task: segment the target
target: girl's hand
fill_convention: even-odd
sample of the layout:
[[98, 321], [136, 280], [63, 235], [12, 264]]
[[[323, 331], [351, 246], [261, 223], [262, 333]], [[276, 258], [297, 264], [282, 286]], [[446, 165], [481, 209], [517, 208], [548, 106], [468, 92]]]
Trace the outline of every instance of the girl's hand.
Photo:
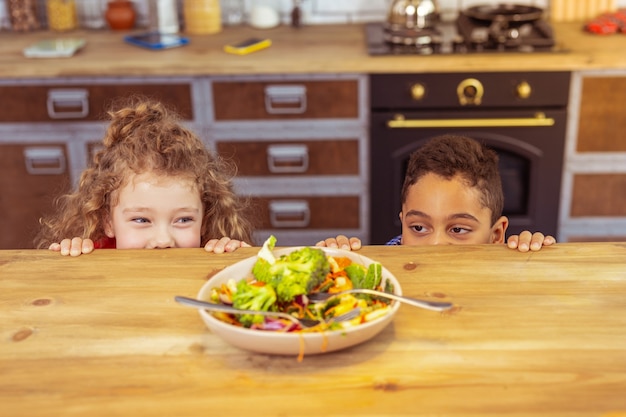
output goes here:
[[518, 235], [513, 235], [508, 238], [507, 242], [507, 246], [512, 249], [516, 249], [521, 252], [534, 251], [538, 251], [544, 246], [549, 246], [557, 242], [553, 236], [545, 236], [540, 232], [531, 233], [530, 231], [524, 231]]
[[362, 245], [360, 239], [355, 237], [348, 238], [347, 236], [343, 235], [339, 235], [335, 238], [328, 238], [324, 240], [317, 242], [315, 246], [327, 247], [334, 248], [338, 248], [346, 250], [356, 250], [360, 249]]
[[49, 246], [49, 250], [60, 252], [64, 256], [78, 256], [82, 254], [86, 254], [91, 253], [94, 249], [94, 242], [90, 239], [83, 239], [79, 237], [63, 239], [60, 243], [53, 243]]
[[232, 239], [228, 237], [223, 237], [220, 239], [210, 239], [203, 248], [208, 252], [218, 253], [216, 254], [227, 252], [232, 252], [241, 247], [251, 247], [251, 245], [243, 241]]

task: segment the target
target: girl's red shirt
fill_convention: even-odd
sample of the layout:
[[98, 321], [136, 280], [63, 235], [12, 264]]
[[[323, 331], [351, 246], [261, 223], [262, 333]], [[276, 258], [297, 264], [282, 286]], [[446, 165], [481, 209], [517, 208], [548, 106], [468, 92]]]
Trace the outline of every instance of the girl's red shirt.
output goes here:
[[116, 242], [115, 238], [112, 238], [106, 237], [94, 242], [94, 248], [97, 249], [115, 249], [116, 247]]

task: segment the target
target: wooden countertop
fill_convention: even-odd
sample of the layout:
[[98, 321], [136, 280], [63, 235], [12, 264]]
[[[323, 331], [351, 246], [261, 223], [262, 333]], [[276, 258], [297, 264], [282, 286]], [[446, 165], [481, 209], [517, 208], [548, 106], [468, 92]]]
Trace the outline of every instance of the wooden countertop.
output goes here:
[[[264, 31], [247, 27], [227, 28], [217, 35], [190, 36], [190, 45], [165, 51], [152, 51], [125, 44], [122, 39], [126, 32], [95, 31], [80, 31], [60, 34], [44, 31], [28, 33], [0, 32], [0, 78], [74, 77], [81, 76], [139, 76], [276, 74], [293, 73], [370, 73], [492, 71], [576, 70], [593, 69], [626, 69], [626, 35], [599, 36], [583, 32], [581, 23], [559, 23], [554, 25], [558, 45], [570, 52], [560, 53], [510, 54], [479, 54], [436, 56], [403, 56], [371, 57], [366, 53], [364, 25], [323, 25], [307, 26], [297, 29], [286, 26]], [[62, 37], [84, 37], [87, 42], [86, 47], [74, 57], [54, 59], [28, 59], [23, 56], [22, 50], [36, 41], [57, 36]], [[251, 36], [272, 38], [273, 45], [268, 49], [245, 56], [227, 55], [222, 49], [225, 44], [243, 40]]]
[[43, 250], [0, 250], [0, 315], [2, 319], [0, 346], [0, 403], [6, 416], [234, 416], [405, 416], [426, 415], [465, 416], [587, 416], [614, 417], [626, 415], [626, 309], [626, 244], [619, 243], [557, 244], [535, 253], [520, 253], [498, 245], [427, 247], [364, 247], [360, 253], [381, 261], [401, 282], [405, 295], [450, 300], [458, 306], [452, 313], [442, 314], [402, 306], [391, 325], [369, 342], [343, 351], [306, 357], [299, 364], [294, 357], [277, 357], [251, 353], [227, 345], [206, 328], [195, 310], [174, 303], [174, 294], [194, 296], [210, 274], [231, 263], [255, 254], [258, 248], [241, 249], [232, 254], [214, 255], [200, 249], [142, 250], [102, 250], [73, 259]]

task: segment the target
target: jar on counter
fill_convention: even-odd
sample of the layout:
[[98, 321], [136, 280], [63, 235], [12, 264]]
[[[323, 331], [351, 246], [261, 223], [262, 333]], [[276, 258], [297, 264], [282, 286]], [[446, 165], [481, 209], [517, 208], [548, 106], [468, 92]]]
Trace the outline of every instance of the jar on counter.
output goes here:
[[229, 26], [233, 26], [242, 24], [244, 20], [244, 13], [245, 9], [244, 0], [221, 0], [222, 24]]
[[8, 0], [7, 6], [11, 28], [15, 31], [21, 32], [39, 29], [41, 25], [37, 17], [37, 0]]
[[222, 30], [221, 13], [221, 9], [219, 0], [184, 0], [183, 10], [185, 25], [185, 32], [191, 34], [211, 34], [220, 32]]
[[176, 0], [150, 0], [149, 5], [149, 28], [151, 31], [168, 34], [178, 33], [179, 29], [178, 13], [177, 9]]
[[280, 4], [275, 0], [253, 0], [250, 15], [249, 24], [253, 27], [259, 29], [267, 29], [277, 27], [280, 23]]
[[104, 14], [104, 0], [79, 0], [76, 5], [77, 6], [78, 24], [79, 27], [90, 29], [101, 29], [105, 27]]
[[46, 8], [48, 23], [48, 29], [56, 31], [67, 31], [77, 29], [77, 17], [75, 0], [46, 0]]
[[105, 14], [105, 18], [110, 28], [114, 30], [128, 30], [133, 28], [135, 23], [136, 15], [132, 2], [128, 0], [110, 0]]

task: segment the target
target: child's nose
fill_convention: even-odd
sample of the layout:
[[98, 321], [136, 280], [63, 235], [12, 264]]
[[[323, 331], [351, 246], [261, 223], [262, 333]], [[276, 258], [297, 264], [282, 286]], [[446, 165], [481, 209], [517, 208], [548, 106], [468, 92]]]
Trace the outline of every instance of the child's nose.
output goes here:
[[442, 245], [449, 244], [447, 233], [445, 231], [435, 230], [431, 235], [430, 244], [433, 245]]
[[151, 243], [152, 248], [169, 248], [174, 247], [174, 240], [171, 234], [166, 228], [159, 228], [156, 232], [152, 240], [152, 245]]

